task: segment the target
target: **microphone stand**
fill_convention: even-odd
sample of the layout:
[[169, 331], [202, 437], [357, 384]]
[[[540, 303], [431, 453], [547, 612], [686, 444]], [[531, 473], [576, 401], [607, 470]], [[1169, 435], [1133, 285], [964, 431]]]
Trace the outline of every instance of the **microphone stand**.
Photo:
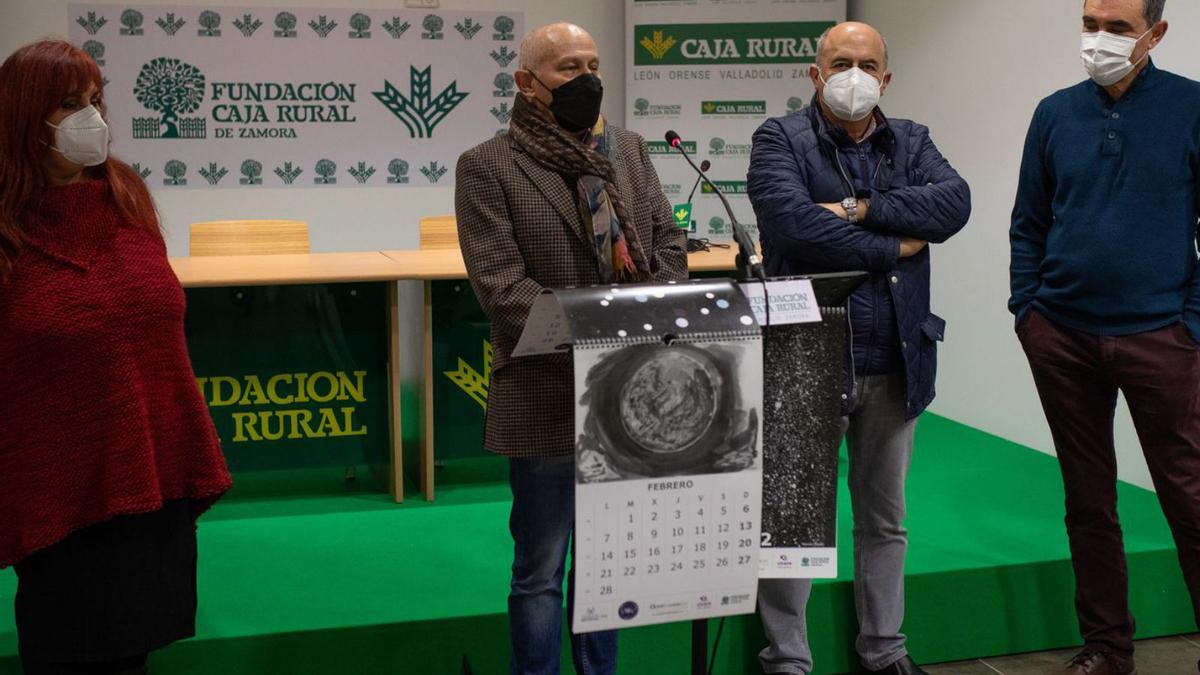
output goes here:
[[[667, 142], [680, 153], [698, 175], [720, 199], [730, 220], [738, 251], [735, 261], [738, 282], [758, 281], [762, 284], [766, 314], [766, 325], [764, 331], [770, 324], [770, 299], [766, 276], [753, 241], [744, 228], [737, 220], [725, 195], [694, 162], [682, 146], [680, 138], [672, 131], [667, 134]], [[691, 622], [691, 675], [708, 675], [715, 664], [715, 646], [711, 658], [708, 652], [708, 619], [698, 619]], [[723, 618], [716, 634], [718, 644], [724, 623]]]
[[677, 137], [669, 143], [680, 153], [699, 176], [719, 198], [723, 205], [732, 225], [733, 236], [739, 250], [735, 262], [739, 281], [759, 280], [765, 282], [766, 277], [757, 253], [757, 249], [745, 229], [738, 221], [725, 195], [694, 162], [681, 145]]

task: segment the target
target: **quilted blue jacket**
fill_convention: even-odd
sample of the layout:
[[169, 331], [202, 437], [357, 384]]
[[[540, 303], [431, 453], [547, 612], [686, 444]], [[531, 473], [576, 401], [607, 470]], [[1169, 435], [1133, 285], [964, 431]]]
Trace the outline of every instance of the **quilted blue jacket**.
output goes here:
[[[757, 217], [767, 274], [777, 276], [860, 270], [872, 274], [872, 283], [885, 278], [895, 309], [895, 326], [880, 326], [878, 330], [897, 331], [906, 378], [908, 420], [920, 415], [935, 396], [936, 343], [944, 338], [945, 321], [930, 312], [930, 246], [911, 258], [899, 258], [900, 237], [907, 236], [938, 244], [946, 241], [966, 224], [970, 214], [970, 188], [933, 145], [927, 128], [908, 120], [888, 120], [876, 111], [883, 126], [871, 139], [880, 158], [866, 189], [855, 189], [835, 135], [843, 132], [832, 127], [821, 113], [814, 96], [813, 104], [792, 115], [767, 120], [754, 134], [747, 189]], [[818, 204], [839, 202], [851, 194], [871, 200], [867, 219], [855, 225], [841, 219]], [[843, 414], [853, 396], [853, 344], [847, 349]], [[852, 317], [853, 323], [861, 324], [863, 317]], [[851, 312], [870, 311], [866, 305]]]

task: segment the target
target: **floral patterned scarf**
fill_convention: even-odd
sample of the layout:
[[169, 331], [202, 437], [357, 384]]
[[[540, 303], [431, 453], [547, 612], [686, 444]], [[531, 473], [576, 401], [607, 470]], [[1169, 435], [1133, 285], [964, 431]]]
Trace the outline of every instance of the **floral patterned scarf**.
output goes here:
[[564, 130], [523, 95], [517, 94], [509, 132], [524, 151], [541, 165], [576, 181], [577, 205], [586, 229], [593, 233], [601, 283], [647, 281], [651, 279], [650, 269], [636, 229], [628, 215], [616, 185], [612, 159], [616, 149], [616, 139], [601, 117], [594, 129], [581, 139]]

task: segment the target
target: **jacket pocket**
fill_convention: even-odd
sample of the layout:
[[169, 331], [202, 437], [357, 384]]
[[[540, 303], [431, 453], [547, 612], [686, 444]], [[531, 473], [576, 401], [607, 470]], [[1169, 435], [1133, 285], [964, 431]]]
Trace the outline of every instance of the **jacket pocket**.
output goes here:
[[932, 341], [943, 341], [946, 323], [944, 319], [934, 314], [930, 313], [923, 322], [921, 326], [921, 330], [928, 339]]

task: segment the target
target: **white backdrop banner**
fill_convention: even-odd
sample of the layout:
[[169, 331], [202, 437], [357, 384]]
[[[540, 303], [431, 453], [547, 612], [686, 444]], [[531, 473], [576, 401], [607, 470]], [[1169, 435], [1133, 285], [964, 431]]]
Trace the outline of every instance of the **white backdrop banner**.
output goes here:
[[816, 41], [826, 28], [846, 18], [846, 0], [626, 0], [627, 127], [645, 136], [665, 193], [675, 206], [677, 222], [690, 225], [694, 235], [723, 240], [731, 235], [730, 223], [717, 197], [704, 185], [689, 199], [696, 176], [663, 140], [666, 130], [675, 129], [685, 140], [686, 150], [712, 162], [708, 175], [727, 195], [737, 218], [757, 238], [754, 214], [745, 191], [752, 133], [768, 118], [795, 112], [807, 106], [813, 94], [807, 66], [815, 61]]
[[114, 155], [132, 163], [154, 187], [420, 186], [453, 184], [455, 162], [460, 153], [506, 128], [511, 111], [518, 44], [524, 28], [522, 13], [238, 7], [134, 6], [71, 4], [69, 38], [89, 53], [103, 69]]

